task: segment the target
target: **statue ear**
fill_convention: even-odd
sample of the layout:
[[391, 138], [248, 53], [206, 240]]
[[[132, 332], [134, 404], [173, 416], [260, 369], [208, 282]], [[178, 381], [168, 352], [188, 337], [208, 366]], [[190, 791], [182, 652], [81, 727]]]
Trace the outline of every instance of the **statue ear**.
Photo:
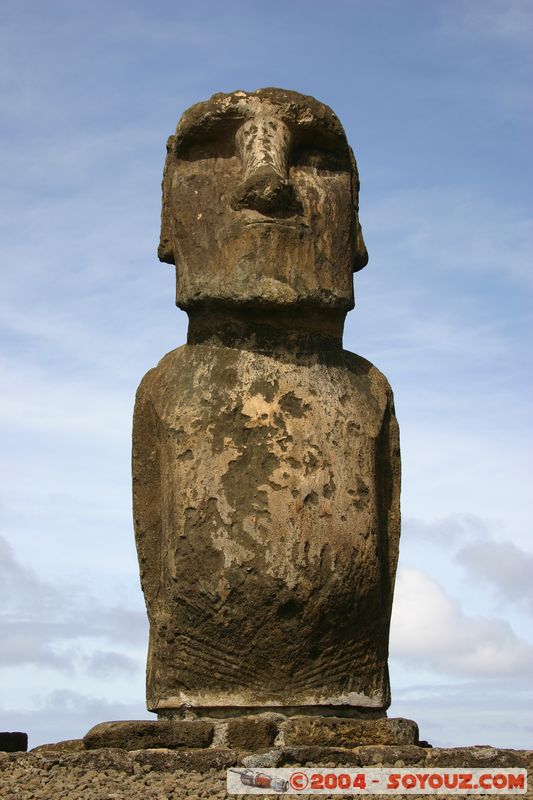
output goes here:
[[364, 268], [368, 262], [368, 254], [364, 240], [361, 226], [359, 220], [359, 190], [360, 186], [358, 169], [355, 157], [351, 147], [350, 149], [351, 173], [352, 199], [354, 211], [354, 237], [353, 270], [355, 272]]
[[162, 201], [161, 222], [160, 241], [158, 249], [158, 257], [160, 261], [171, 264], [175, 264], [175, 257], [173, 247], [173, 231], [171, 211], [171, 192], [172, 168], [174, 163], [175, 153], [175, 136], [170, 136], [167, 141], [167, 152], [164, 169], [162, 183]]

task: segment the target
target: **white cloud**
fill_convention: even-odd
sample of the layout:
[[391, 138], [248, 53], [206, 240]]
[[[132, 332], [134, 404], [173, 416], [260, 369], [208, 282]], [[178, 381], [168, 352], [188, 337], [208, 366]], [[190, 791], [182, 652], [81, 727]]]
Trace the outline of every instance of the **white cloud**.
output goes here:
[[18, 561], [11, 546], [4, 537], [0, 536], [0, 600], [4, 613], [9, 609], [15, 610], [20, 613], [35, 613], [36, 608], [46, 611], [60, 603], [61, 596], [58, 590], [41, 579], [32, 571]]
[[466, 577], [469, 587], [478, 592], [486, 588], [499, 600], [513, 606], [518, 611], [533, 613], [533, 553], [517, 544], [518, 534], [514, 540], [502, 538], [501, 528], [493, 521], [470, 514], [463, 514], [429, 521], [411, 517], [404, 517], [402, 523], [402, 553], [405, 560], [410, 566], [417, 566], [425, 560], [428, 569], [432, 563], [438, 563], [438, 569], [442, 570], [444, 563], [449, 572]]
[[134, 659], [119, 652], [109, 651], [96, 651], [90, 655], [87, 661], [87, 669], [91, 674], [104, 679], [109, 677], [115, 673], [134, 673], [138, 671], [140, 667], [144, 668], [144, 663], [140, 664], [139, 661]]
[[464, 545], [457, 553], [455, 557], [456, 562], [465, 568], [474, 580], [484, 582], [493, 588], [501, 598], [533, 613], [533, 554], [519, 547], [513, 541], [488, 541], [484, 539], [479, 539]]
[[375, 254], [394, 264], [408, 264], [410, 270], [431, 269], [434, 284], [436, 272], [447, 274], [450, 285], [454, 280], [454, 271], [483, 280], [483, 274], [498, 273], [531, 289], [533, 285], [533, 279], [530, 267], [530, 255], [533, 242], [533, 221], [510, 201], [509, 206], [502, 205], [497, 197], [485, 196], [458, 183], [451, 186], [431, 186], [408, 189], [389, 195], [366, 209], [365, 215], [368, 219], [365, 226], [369, 239], [375, 238], [378, 248]]
[[[86, 439], [94, 441], [96, 437], [110, 445], [113, 439], [124, 439], [124, 432], [130, 430], [133, 400], [114, 386], [111, 391], [100, 384], [96, 385], [86, 378], [80, 380], [67, 375], [51, 384], [45, 370], [37, 368], [30, 370], [25, 366], [4, 361], [2, 371], [0, 410], [4, 425], [23, 431], [52, 435], [68, 439], [75, 435], [79, 440]], [[129, 407], [129, 413], [125, 415], [125, 408]]]
[[2, 709], [2, 725], [8, 730], [19, 730], [29, 732], [29, 748], [43, 744], [73, 738], [81, 738], [92, 727], [100, 722], [125, 719], [155, 719], [154, 714], [150, 715], [142, 703], [121, 703], [75, 691], [58, 690], [37, 696], [32, 708], [27, 708], [23, 710], [7, 706]]
[[2, 642], [2, 655], [0, 661], [0, 669], [16, 665], [29, 664], [43, 668], [52, 668], [68, 672], [72, 669], [76, 654], [72, 647], [69, 651], [58, 652], [54, 647], [54, 636], [49, 629], [45, 632], [39, 627], [36, 632], [36, 626], [28, 626], [19, 620], [4, 616], [0, 622], [0, 631]]
[[0, 601], [4, 610], [0, 621], [0, 631], [3, 644], [0, 669], [8, 669], [15, 665], [31, 665], [60, 670], [69, 673], [97, 675], [101, 677], [117, 672], [132, 673], [144, 665], [144, 655], [147, 639], [147, 621], [144, 612], [121, 607], [105, 605], [78, 587], [65, 583], [52, 585], [38, 578], [34, 572], [17, 560], [8, 544], [0, 536]]
[[530, 681], [533, 676], [533, 646], [517, 637], [509, 623], [500, 619], [480, 616], [470, 616], [463, 611], [459, 603], [448, 596], [442, 587], [420, 570], [403, 567], [399, 572], [396, 586], [391, 635], [391, 654], [398, 660], [439, 673], [461, 677], [476, 676], [481, 679], [499, 677], [515, 678]]
[[[502, 680], [471, 680], [458, 683], [435, 682], [424, 685], [418, 682], [400, 687], [393, 687], [393, 703], [389, 714], [415, 719], [419, 725], [421, 738], [427, 740], [434, 746], [447, 747], [470, 746], [483, 744], [500, 747], [530, 748], [533, 737], [533, 726], [531, 718], [531, 708], [533, 701], [532, 689]], [[393, 662], [391, 671], [394, 678], [395, 671]]]
[[475, 515], [469, 514], [462, 514], [430, 521], [411, 517], [402, 519], [403, 535], [415, 540], [417, 545], [425, 547], [433, 545], [444, 547], [448, 550], [461, 545], [466, 541], [470, 541], [474, 538], [478, 538], [482, 535], [484, 539], [490, 538], [491, 534], [485, 521]]

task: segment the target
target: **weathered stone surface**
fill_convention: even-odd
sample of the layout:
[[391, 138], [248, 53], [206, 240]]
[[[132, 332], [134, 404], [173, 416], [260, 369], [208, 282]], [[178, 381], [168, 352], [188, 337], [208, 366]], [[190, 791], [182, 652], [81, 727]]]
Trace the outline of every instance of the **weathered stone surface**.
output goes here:
[[160, 258], [176, 264], [178, 305], [189, 313], [188, 344], [168, 354], [143, 380], [137, 394], [133, 440], [134, 516], [141, 577], [150, 623], [146, 697], [150, 710], [225, 708], [238, 715], [240, 709], [321, 707], [384, 710], [390, 702], [387, 662], [389, 626], [399, 538], [399, 445], [392, 393], [384, 376], [365, 359], [342, 350], [344, 315], [353, 305], [352, 272], [367, 263], [358, 217], [358, 178], [355, 163], [339, 121], [328, 107], [298, 93], [270, 89], [219, 96], [186, 112], [169, 144], [164, 180]]
[[352, 749], [336, 747], [323, 747], [319, 745], [311, 745], [307, 746], [284, 747], [281, 751], [280, 766], [289, 765], [324, 764], [326, 765], [335, 763], [339, 765], [360, 766], [361, 762], [359, 754]]
[[14, 758], [18, 753], [8, 753], [4, 751], [0, 751], [0, 772], [5, 769], [10, 771]]
[[[171, 798], [181, 800], [205, 797], [226, 799], [226, 768], [240, 763], [231, 763], [235, 757], [234, 753], [220, 751], [206, 760], [205, 756], [214, 752], [210, 750], [181, 751], [159, 750], [130, 751], [104, 749], [75, 753], [66, 752], [45, 757], [37, 753], [0, 753], [0, 797], [5, 800], [47, 800], [64, 798], [68, 800], [122, 799], [145, 800], [149, 797]], [[318, 748], [281, 748], [277, 752], [292, 751], [294, 755], [299, 749], [306, 758], [306, 764], [320, 766], [345, 764], [356, 768], [360, 764], [347, 761], [350, 751]], [[461, 766], [472, 765], [471, 750], [490, 749], [495, 753], [493, 766], [497, 767], [504, 753], [513, 752], [511, 766], [521, 766], [522, 759], [531, 761], [532, 751], [504, 751], [493, 748], [462, 748], [465, 759]], [[261, 767], [281, 765], [279, 757], [275, 763], [248, 763], [249, 758], [243, 757], [244, 765]], [[300, 761], [288, 760], [287, 766], [305, 765]], [[375, 762], [367, 764], [363, 761], [360, 766], [373, 766]], [[352, 753], [358, 758], [362, 748]], [[177, 766], [188, 762], [194, 766]], [[198, 762], [199, 755], [204, 763]], [[527, 796], [531, 797], [531, 787]]]
[[0, 732], [0, 752], [10, 752], [27, 751], [28, 741], [28, 735], [23, 732]]
[[152, 771], [173, 771], [179, 769], [193, 770], [202, 773], [214, 769], [221, 769], [236, 765], [240, 756], [236, 750], [220, 748], [171, 751], [159, 750], [146, 750], [135, 753], [135, 761], [144, 766], [149, 766]]
[[496, 748], [488, 746], [476, 746], [474, 747], [440, 748], [433, 748], [427, 751], [426, 766], [431, 767], [462, 767], [466, 766], [477, 767], [528, 767], [527, 751]]
[[296, 746], [292, 747], [279, 747], [260, 753], [247, 754], [240, 759], [243, 766], [256, 768], [279, 767], [289, 765], [321, 764], [335, 763], [341, 765], [360, 766], [362, 763], [358, 751], [345, 748], [333, 748], [317, 746]]
[[533, 764], [533, 751], [503, 749], [483, 746], [452, 748], [435, 748], [431, 750], [413, 745], [373, 745], [361, 746], [353, 749], [315, 745], [313, 746], [286, 746], [273, 748], [265, 752], [246, 755], [240, 759], [243, 766], [263, 768], [297, 764], [302, 765], [309, 764], [348, 764], [356, 766], [371, 767], [378, 765], [386, 767], [398, 766], [455, 767], [486, 767], [490, 768], [507, 767], [531, 768]]
[[190, 721], [180, 720], [162, 720], [158, 721], [140, 720], [138, 721], [120, 721], [100, 723], [92, 728], [84, 737], [83, 741], [86, 749], [97, 749], [107, 747], [134, 750], [150, 748], [200, 748], [209, 747], [213, 739], [214, 725], [208, 722], [199, 720]]
[[37, 746], [30, 751], [31, 753], [44, 752], [79, 752], [85, 750], [85, 745], [83, 739], [74, 739], [70, 740], [63, 740], [56, 743], [49, 743]]
[[373, 766], [379, 764], [385, 767], [395, 766], [398, 762], [402, 762], [406, 766], [423, 764], [426, 759], [427, 750], [417, 745], [409, 744], [405, 745], [369, 745], [357, 747], [355, 751], [359, 757], [362, 765], [369, 766]]
[[[136, 513], [141, 570], [151, 621], [148, 687], [149, 709], [183, 705], [266, 706], [330, 705], [385, 706], [389, 703], [387, 656], [391, 590], [397, 551], [398, 448], [391, 393], [383, 376], [362, 359], [341, 351], [328, 352], [319, 361], [314, 354], [272, 355], [219, 346], [199, 345], [173, 351], [144, 381], [137, 396], [134, 451]], [[379, 536], [388, 536], [388, 549], [379, 549], [371, 530], [379, 531]]]
[[278, 732], [278, 725], [273, 719], [245, 718], [237, 718], [229, 721], [227, 727], [227, 742], [229, 747], [244, 750], [258, 751], [272, 746]]
[[415, 722], [401, 718], [370, 720], [320, 717], [300, 717], [289, 720], [283, 724], [283, 733], [285, 744], [304, 745], [317, 745], [327, 747], [343, 747], [354, 748], [363, 745], [403, 745], [416, 744], [418, 740], [418, 727]]
[[283, 762], [283, 748], [276, 747], [264, 752], [254, 753], [250, 753], [242, 752], [240, 759], [240, 764], [247, 767], [274, 768], [280, 767]]
[[37, 768], [50, 770], [54, 767], [73, 769], [80, 769], [98, 772], [112, 769], [127, 774], [133, 773], [134, 767], [134, 761], [129, 752], [120, 748], [105, 748], [96, 750], [86, 750], [82, 752], [69, 752], [45, 751], [30, 753], [25, 757]]
[[356, 166], [342, 126], [330, 108], [312, 98], [291, 91], [266, 89], [251, 93], [219, 94], [185, 112], [168, 144], [163, 183], [163, 210], [159, 258], [176, 265], [178, 306], [187, 310], [202, 304], [269, 306], [308, 304], [345, 310], [353, 307], [352, 271], [366, 265], [367, 256], [357, 216], [359, 181]]

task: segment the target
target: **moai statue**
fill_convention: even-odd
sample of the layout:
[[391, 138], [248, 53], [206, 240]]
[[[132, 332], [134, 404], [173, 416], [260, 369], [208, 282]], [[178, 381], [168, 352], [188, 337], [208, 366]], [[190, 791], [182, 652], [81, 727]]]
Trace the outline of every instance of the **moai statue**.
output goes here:
[[134, 518], [141, 577], [150, 624], [147, 682], [147, 707], [161, 716], [239, 715], [257, 710], [383, 716], [390, 702], [387, 662], [390, 615], [398, 551], [400, 472], [398, 432], [391, 390], [385, 377], [368, 361], [341, 348], [345, 315], [354, 306], [352, 274], [366, 265], [367, 255], [358, 219], [358, 172], [341, 124], [331, 109], [309, 96], [278, 89], [264, 90], [218, 94], [186, 111], [168, 142], [164, 174], [160, 260], [176, 265], [177, 305], [190, 316], [187, 344], [167, 354], [144, 378], [137, 393], [133, 438]]

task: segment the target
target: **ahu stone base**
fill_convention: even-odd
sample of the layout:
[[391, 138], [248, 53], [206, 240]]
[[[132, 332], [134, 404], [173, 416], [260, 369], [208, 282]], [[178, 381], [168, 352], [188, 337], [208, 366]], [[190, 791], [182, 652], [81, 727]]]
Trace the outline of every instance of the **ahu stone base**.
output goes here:
[[368, 719], [313, 716], [286, 717], [278, 713], [267, 712], [253, 716], [234, 717], [229, 719], [196, 719], [190, 720], [176, 719], [105, 722], [95, 726], [83, 738], [85, 748], [92, 749], [107, 747], [116, 747], [131, 750], [151, 748], [179, 749], [184, 748], [228, 748], [234, 751], [261, 752], [270, 748], [287, 746], [298, 747], [345, 748], [350, 749], [365, 745], [416, 745], [419, 741], [418, 727], [415, 722], [401, 718]]
[[[231, 766], [265, 767], [274, 766], [383, 767], [514, 767], [533, 768], [533, 751], [497, 749], [489, 746], [449, 748], [431, 748], [410, 744], [369, 744], [352, 747], [337, 747], [321, 745], [279, 745], [259, 753], [212, 744], [208, 747], [179, 747], [175, 749], [149, 746], [132, 750], [116, 747], [87, 748], [82, 739], [38, 747], [29, 753], [0, 753], [0, 799], [5, 800], [148, 800], [152, 798], [160, 800], [231, 800], [226, 791], [226, 770]], [[332, 800], [339, 796], [319, 795]], [[533, 797], [529, 790], [525, 797]]]
[[84, 738], [40, 746], [28, 753], [0, 753], [0, 799], [5, 800], [176, 800], [226, 799], [226, 769], [238, 766], [254, 768], [303, 766], [350, 767], [442, 767], [533, 768], [533, 751], [501, 749], [488, 746], [445, 748], [433, 748], [425, 742], [419, 742], [417, 723], [402, 718], [369, 720], [328, 717], [285, 717], [279, 714], [266, 714], [222, 720], [213, 719], [104, 722], [91, 729]]

